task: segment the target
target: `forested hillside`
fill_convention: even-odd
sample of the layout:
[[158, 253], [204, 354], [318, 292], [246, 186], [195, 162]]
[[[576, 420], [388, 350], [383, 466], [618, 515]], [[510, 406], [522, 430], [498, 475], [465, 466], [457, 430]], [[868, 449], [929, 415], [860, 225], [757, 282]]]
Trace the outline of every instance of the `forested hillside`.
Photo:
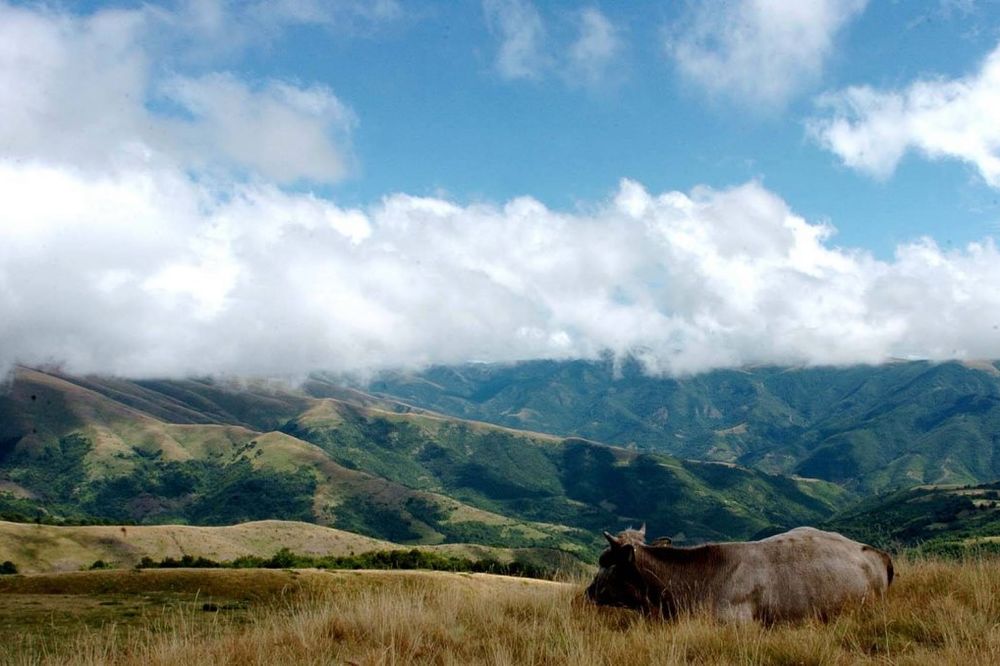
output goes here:
[[1000, 374], [995, 363], [956, 363], [899, 362], [876, 366], [801, 368], [767, 367], [716, 371], [689, 377], [675, 378], [648, 376], [635, 360], [619, 364], [607, 361], [533, 362], [504, 366], [479, 364], [433, 368], [421, 373], [387, 373], [366, 386], [370, 391], [444, 413], [520, 428], [595, 439], [616, 445], [663, 452], [683, 457], [731, 462], [771, 472], [821, 478], [862, 493], [929, 483], [980, 483], [1000, 478]]
[[134, 382], [114, 379], [80, 378], [22, 368], [0, 402], [0, 514], [9, 519], [50, 522], [173, 523], [216, 525], [271, 518], [314, 522], [400, 543], [478, 543], [498, 546], [558, 548], [590, 557], [600, 548], [600, 531], [647, 520], [652, 531], [691, 540], [747, 538], [763, 530], [822, 520], [847, 502], [849, 496], [833, 484], [773, 475], [728, 464], [693, 462], [672, 457], [486, 425], [412, 409], [316, 380], [297, 390], [281, 385], [241, 384], [203, 380]]

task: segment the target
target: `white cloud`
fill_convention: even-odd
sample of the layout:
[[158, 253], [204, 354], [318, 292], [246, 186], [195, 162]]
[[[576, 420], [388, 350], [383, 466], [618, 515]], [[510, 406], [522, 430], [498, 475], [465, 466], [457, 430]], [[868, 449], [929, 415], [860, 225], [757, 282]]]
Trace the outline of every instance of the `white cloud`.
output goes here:
[[579, 11], [578, 22], [579, 36], [569, 47], [567, 58], [567, 77], [572, 81], [579, 81], [590, 86], [596, 86], [604, 81], [608, 73], [608, 69], [621, 49], [621, 40], [617, 29], [601, 11], [595, 7], [589, 7]]
[[68, 163], [87, 168], [111, 168], [125, 164], [170, 163], [196, 169], [228, 169], [260, 175], [281, 182], [304, 180], [327, 183], [343, 178], [351, 161], [349, 135], [356, 121], [352, 112], [327, 89], [270, 81], [253, 88], [228, 73], [192, 77], [177, 74], [167, 81], [157, 81], [145, 38], [162, 23], [151, 10], [105, 11], [82, 17], [48, 11], [21, 8], [0, 3], [0, 155], [11, 158]]
[[64, 363], [67, 370], [142, 376], [216, 373], [275, 375], [481, 360], [593, 357], [605, 350], [641, 354], [652, 370], [679, 373], [750, 363], [848, 363], [917, 354], [933, 358], [1000, 357], [1000, 251], [990, 242], [947, 253], [926, 240], [907, 245], [889, 262], [829, 245], [832, 229], [798, 218], [781, 199], [754, 182], [728, 190], [652, 193], [626, 180], [614, 197], [585, 213], [554, 212], [530, 197], [483, 206], [396, 194], [367, 209], [348, 209], [314, 195], [286, 192], [273, 183], [296, 179], [331, 180], [344, 172], [344, 137], [355, 120], [327, 89], [269, 81], [251, 85], [225, 73], [155, 79], [143, 36], [151, 24], [147, 8], [82, 17], [0, 4], [0, 300], [0, 373], [15, 363]]
[[249, 14], [260, 16], [263, 21], [272, 22], [309, 24], [313, 23], [333, 26], [340, 24], [376, 23], [400, 18], [404, 13], [400, 3], [395, 0], [260, 0], [250, 4]]
[[548, 59], [544, 50], [545, 30], [542, 18], [532, 3], [527, 0], [483, 0], [483, 9], [489, 29], [501, 39], [494, 67], [504, 79], [536, 79], [541, 77], [544, 69], [548, 66]]
[[302, 179], [320, 182], [339, 180], [348, 172], [343, 149], [349, 144], [349, 134], [356, 121], [353, 112], [336, 98], [330, 90], [322, 86], [298, 87], [272, 80], [256, 91], [231, 75], [214, 74], [197, 78], [176, 77], [164, 83], [160, 91], [166, 98], [182, 107], [190, 120], [161, 121], [173, 146], [186, 152], [189, 162], [196, 163], [201, 159], [247, 168], [277, 182], [289, 182]]
[[147, 6], [144, 12], [155, 20], [159, 29], [166, 31], [168, 40], [175, 42], [180, 39], [186, 45], [178, 55], [182, 58], [189, 56], [203, 57], [210, 54], [223, 54], [237, 52], [280, 36], [286, 28], [305, 25], [320, 26], [332, 32], [343, 34], [366, 34], [402, 19], [406, 14], [397, 0], [182, 0], [169, 9]]
[[594, 357], [604, 350], [639, 353], [654, 371], [682, 373], [750, 363], [872, 363], [896, 355], [917, 354], [937, 359], [1000, 356], [1000, 296], [993, 287], [1000, 279], [1000, 251], [990, 242], [947, 253], [925, 239], [900, 248], [892, 262], [829, 246], [830, 227], [811, 224], [792, 213], [783, 201], [754, 182], [733, 189], [653, 194], [626, 180], [615, 197], [586, 214], [560, 214], [527, 197], [502, 204], [464, 206], [445, 200], [396, 194], [367, 210], [345, 209], [323, 199], [256, 184], [209, 187], [170, 167], [91, 175], [71, 168], [21, 164], [0, 160], [0, 195], [6, 204], [0, 234], [0, 364], [62, 362], [69, 371], [151, 375], [202, 373], [289, 375], [321, 368], [345, 371], [470, 360]]
[[947, 158], [961, 160], [973, 166], [991, 187], [1000, 187], [1000, 85], [1000, 45], [986, 59], [979, 71], [972, 75], [951, 80], [939, 78], [916, 81], [902, 90], [880, 91], [867, 86], [855, 87], [820, 97], [820, 105], [830, 115], [810, 121], [809, 131], [823, 146], [838, 155], [845, 164], [880, 178], [889, 177], [908, 150], [913, 150], [930, 159]]
[[495, 68], [502, 78], [509, 80], [540, 80], [551, 74], [559, 74], [569, 85], [595, 88], [607, 82], [609, 70], [622, 50], [620, 31], [597, 7], [587, 7], [565, 15], [576, 36], [570, 43], [561, 38], [553, 39], [549, 34], [542, 16], [530, 0], [483, 0], [483, 8], [488, 28], [499, 40], [495, 63]]
[[782, 106], [803, 87], [817, 80], [833, 48], [836, 35], [851, 20], [863, 11], [868, 0], [712, 0], [704, 3], [695, 3], [679, 23], [671, 27], [667, 50], [682, 75], [714, 95], [724, 95], [753, 105]]

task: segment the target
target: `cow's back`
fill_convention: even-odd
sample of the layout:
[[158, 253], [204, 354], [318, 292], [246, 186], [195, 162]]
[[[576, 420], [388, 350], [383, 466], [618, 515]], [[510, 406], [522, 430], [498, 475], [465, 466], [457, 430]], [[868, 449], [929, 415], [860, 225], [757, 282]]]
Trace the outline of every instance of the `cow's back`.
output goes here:
[[804, 527], [755, 542], [720, 544], [727, 549], [728, 559], [735, 564], [727, 576], [717, 587], [716, 614], [725, 619], [745, 620], [752, 618], [770, 621], [808, 618], [814, 616], [825, 617], [848, 605], [884, 594], [889, 584], [891, 567], [884, 553], [835, 533]]

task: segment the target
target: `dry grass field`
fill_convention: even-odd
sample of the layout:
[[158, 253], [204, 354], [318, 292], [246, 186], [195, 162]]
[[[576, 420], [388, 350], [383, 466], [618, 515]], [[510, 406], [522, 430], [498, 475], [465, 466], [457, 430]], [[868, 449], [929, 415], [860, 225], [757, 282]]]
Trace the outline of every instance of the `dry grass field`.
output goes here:
[[443, 664], [736, 664], [1000, 664], [1000, 560], [981, 559], [962, 563], [899, 560], [898, 577], [886, 601], [846, 612], [833, 622], [777, 626], [723, 626], [697, 615], [666, 624], [623, 611], [602, 611], [576, 601], [582, 586], [484, 575], [417, 572], [348, 572], [241, 570], [201, 570], [111, 571], [0, 577], [0, 662], [14, 664]]
[[[232, 560], [245, 555], [268, 558], [284, 546], [297, 555], [316, 556], [342, 556], [378, 551], [415, 548], [426, 552], [471, 559], [493, 559], [507, 564], [519, 555], [534, 562], [551, 555], [544, 551], [518, 550], [472, 544], [402, 545], [324, 526], [294, 521], [265, 520], [235, 525], [216, 527], [173, 525], [113, 526], [56, 526], [0, 521], [0, 561], [11, 560], [24, 573], [72, 572], [88, 568], [99, 559], [117, 568], [133, 568], [144, 555], [157, 560], [167, 557], [178, 559], [185, 555], [220, 561]], [[563, 564], [572, 570], [584, 566], [570, 557]]]

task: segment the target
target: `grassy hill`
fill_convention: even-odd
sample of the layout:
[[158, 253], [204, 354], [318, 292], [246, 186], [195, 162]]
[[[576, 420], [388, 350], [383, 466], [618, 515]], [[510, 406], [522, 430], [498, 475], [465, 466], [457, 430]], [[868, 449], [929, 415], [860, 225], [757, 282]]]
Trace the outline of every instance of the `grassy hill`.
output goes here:
[[387, 373], [364, 387], [377, 395], [451, 415], [564, 436], [576, 436], [690, 458], [732, 462], [771, 472], [822, 478], [862, 493], [933, 483], [981, 483], [1000, 478], [1000, 372], [996, 363], [948, 363], [906, 362], [838, 368], [785, 368], [767, 367], [717, 371], [686, 378], [650, 377], [633, 360], [619, 364], [606, 360], [436, 367], [420, 373]]
[[[300, 522], [268, 520], [221, 527], [174, 525], [86, 526], [57, 526], [0, 521], [0, 561], [13, 561], [22, 573], [87, 570], [96, 560], [117, 568], [132, 568], [145, 557], [158, 561], [168, 557], [178, 560], [185, 556], [223, 562], [246, 556], [267, 559], [283, 548], [297, 555], [319, 557], [338, 557], [413, 548], [336, 529]], [[543, 549], [510, 549], [468, 544], [443, 544], [432, 546], [416, 546], [421, 551], [471, 560], [494, 560], [501, 563], [518, 562], [570, 573], [583, 570], [582, 562], [568, 555]]]
[[[116, 399], [127, 394], [128, 383], [115, 380], [113, 392], [95, 380], [83, 380], [28, 370], [19, 371], [11, 391], [0, 399], [0, 408], [15, 416], [3, 421], [8, 443], [0, 458], [0, 517], [33, 520], [37, 518], [83, 522], [228, 524], [272, 518], [315, 522], [402, 543], [462, 542], [468, 525], [488, 525], [496, 537], [492, 546], [578, 548], [593, 535], [578, 534], [567, 540], [568, 528], [550, 523], [529, 524], [468, 505], [436, 493], [414, 489], [364, 471], [340, 466], [317, 446], [278, 431], [258, 432], [244, 425], [192, 423], [194, 408], [177, 402], [175, 390], [163, 401], [189, 422], [169, 423]], [[300, 407], [323, 402], [290, 392], [272, 391], [274, 397], [264, 400], [254, 391], [246, 396], [255, 407], [255, 422], [261, 423], [281, 417], [288, 404], [298, 401]], [[241, 403], [244, 387], [234, 385], [223, 390], [208, 382], [205, 389], [214, 395], [224, 393], [228, 411], [254, 412]], [[155, 404], [153, 391], [142, 387], [145, 402]], [[261, 405], [278, 405], [275, 412], [267, 413]]]
[[276, 385], [220, 383], [212, 381], [142, 382], [69, 376], [21, 368], [10, 390], [0, 397], [0, 517], [19, 520], [216, 525], [268, 519], [309, 521], [403, 544], [473, 543], [512, 548], [556, 548], [592, 557], [601, 547], [600, 530], [647, 520], [653, 532], [695, 539], [748, 537], [765, 528], [819, 521], [847, 502], [847, 495], [831, 484], [771, 475], [731, 465], [694, 462], [440, 416], [315, 380], [299, 391]]
[[978, 550], [1000, 553], [1000, 483], [960, 486], [922, 486], [868, 498], [836, 515], [827, 523], [828, 527], [871, 543], [893, 548], [916, 547], [927, 553], [954, 555], [970, 554]]
[[348, 404], [328, 402], [285, 425], [286, 432], [316, 444], [343, 466], [368, 470], [408, 486], [446, 494], [468, 504], [527, 521], [550, 521], [597, 533], [607, 525], [647, 521], [651, 532], [696, 540], [748, 537], [763, 529], [815, 521], [846, 501], [846, 494], [832, 484], [770, 475], [729, 464], [688, 461], [660, 454], [635, 452], [578, 439], [564, 440], [424, 414], [396, 413], [360, 409]]

